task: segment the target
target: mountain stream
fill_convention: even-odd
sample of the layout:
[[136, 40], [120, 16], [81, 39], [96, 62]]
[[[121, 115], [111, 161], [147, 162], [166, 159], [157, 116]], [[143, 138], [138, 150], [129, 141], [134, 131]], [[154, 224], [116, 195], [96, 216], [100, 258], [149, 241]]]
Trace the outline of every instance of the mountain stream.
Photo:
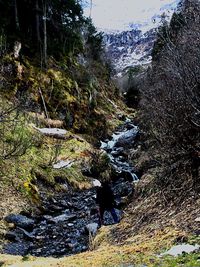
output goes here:
[[[95, 185], [100, 182], [93, 178], [93, 186], [91, 189], [75, 191], [71, 188], [68, 193], [56, 193], [53, 197], [47, 198], [41, 195], [43, 202], [44, 210], [41, 215], [33, 216], [25, 212], [21, 214], [11, 214], [5, 218], [6, 221], [15, 225], [6, 234], [5, 238], [7, 241], [0, 252], [15, 255], [26, 255], [28, 254], [36, 256], [52, 256], [57, 257], [75, 254], [85, 251], [89, 249], [89, 232], [95, 236], [98, 226], [98, 216], [95, 203], [96, 193]], [[102, 142], [100, 148], [106, 151], [110, 159], [111, 164], [114, 168], [116, 173], [116, 177], [112, 182], [112, 187], [116, 200], [117, 209], [116, 210], [119, 217], [122, 217], [123, 199], [130, 196], [134, 190], [134, 182], [138, 180], [133, 168], [128, 161], [128, 152], [131, 147], [138, 132], [138, 128], [133, 125], [131, 121], [127, 119], [122, 126], [117, 129], [113, 134], [110, 139]], [[105, 212], [104, 225], [113, 224], [112, 217], [109, 213]]]

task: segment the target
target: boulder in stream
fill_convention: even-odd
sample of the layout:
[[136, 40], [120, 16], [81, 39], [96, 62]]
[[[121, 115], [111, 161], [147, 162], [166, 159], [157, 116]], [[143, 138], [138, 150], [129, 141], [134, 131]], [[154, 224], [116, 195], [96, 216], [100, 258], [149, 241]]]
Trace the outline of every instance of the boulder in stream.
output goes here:
[[61, 222], [68, 221], [74, 221], [72, 220], [76, 219], [76, 215], [72, 214], [72, 215], [63, 214], [56, 217], [46, 216], [44, 218], [51, 222], [56, 223], [56, 224]]
[[30, 229], [32, 228], [34, 224], [34, 220], [26, 217], [26, 216], [14, 214], [11, 214], [5, 217], [5, 221], [9, 223], [13, 223], [14, 225], [24, 229]]
[[134, 140], [138, 132], [137, 127], [133, 128], [122, 133], [121, 136], [119, 136], [115, 143], [116, 148], [117, 147], [121, 147], [125, 148], [130, 146]]

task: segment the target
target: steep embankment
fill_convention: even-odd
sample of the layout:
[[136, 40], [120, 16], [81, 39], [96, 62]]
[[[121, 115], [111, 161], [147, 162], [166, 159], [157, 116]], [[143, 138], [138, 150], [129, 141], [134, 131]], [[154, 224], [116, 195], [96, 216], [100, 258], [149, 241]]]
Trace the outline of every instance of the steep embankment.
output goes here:
[[[89, 188], [92, 181], [82, 174], [82, 169], [90, 169], [91, 156], [95, 151], [94, 144], [98, 144], [99, 140], [109, 134], [120, 123], [121, 117], [125, 110], [124, 106], [115, 88], [109, 80], [107, 70], [104, 66], [97, 62], [90, 62], [82, 64], [74, 58], [70, 63], [59, 63], [51, 59], [46, 69], [37, 68], [37, 62], [31, 62], [29, 58], [14, 59], [10, 54], [1, 59], [1, 103], [0, 107], [1, 123], [0, 133], [1, 137], [0, 146], [2, 152], [0, 160], [1, 168], [1, 200], [0, 204], [1, 230], [1, 238], [3, 238], [7, 227], [3, 220], [6, 215], [22, 211], [30, 213], [36, 209], [36, 214], [41, 207], [41, 195], [51, 196], [58, 192], [67, 192], [70, 187], [77, 188]], [[62, 130], [51, 132], [47, 128], [62, 128]], [[63, 163], [67, 167], [62, 169]]]

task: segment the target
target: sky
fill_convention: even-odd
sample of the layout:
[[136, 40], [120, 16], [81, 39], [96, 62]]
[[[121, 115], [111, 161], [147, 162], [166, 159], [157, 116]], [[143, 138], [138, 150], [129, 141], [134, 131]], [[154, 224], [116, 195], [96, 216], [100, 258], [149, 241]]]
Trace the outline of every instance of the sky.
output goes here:
[[[152, 24], [152, 17], [156, 14], [161, 14], [160, 8], [166, 5], [176, 3], [178, 0], [92, 0], [93, 4], [91, 15], [94, 24], [98, 29], [106, 31], [114, 31], [118, 30], [119, 31], [126, 30], [130, 29], [130, 24], [146, 24], [147, 22]], [[90, 16], [90, 0], [85, 0], [85, 5], [84, 12], [86, 16]]]

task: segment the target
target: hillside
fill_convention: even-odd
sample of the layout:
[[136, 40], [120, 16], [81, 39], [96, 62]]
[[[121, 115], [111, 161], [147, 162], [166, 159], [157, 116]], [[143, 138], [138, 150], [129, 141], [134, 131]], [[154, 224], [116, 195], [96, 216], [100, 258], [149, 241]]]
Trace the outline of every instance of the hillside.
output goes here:
[[[136, 30], [106, 37], [112, 48], [109, 52], [119, 60], [123, 55], [128, 60], [135, 50], [146, 59], [152, 57], [148, 69], [142, 66], [129, 68], [126, 74], [128, 91], [125, 100], [112, 82], [110, 65], [105, 59], [103, 47], [103, 37], [95, 28], [91, 20], [83, 17], [82, 8], [77, 1], [64, 2], [54, 1], [23, 1], [7, 4], [6, 0], [0, 2], [1, 49], [0, 70], [0, 171], [0, 266], [47, 266], [142, 267], [200, 267], [200, 192], [199, 105], [200, 101], [199, 88], [199, 23], [200, 5], [198, 0], [183, 0], [169, 22], [164, 19], [156, 34], [153, 29], [143, 39], [140, 31]], [[28, 6], [27, 16], [22, 15]]]

